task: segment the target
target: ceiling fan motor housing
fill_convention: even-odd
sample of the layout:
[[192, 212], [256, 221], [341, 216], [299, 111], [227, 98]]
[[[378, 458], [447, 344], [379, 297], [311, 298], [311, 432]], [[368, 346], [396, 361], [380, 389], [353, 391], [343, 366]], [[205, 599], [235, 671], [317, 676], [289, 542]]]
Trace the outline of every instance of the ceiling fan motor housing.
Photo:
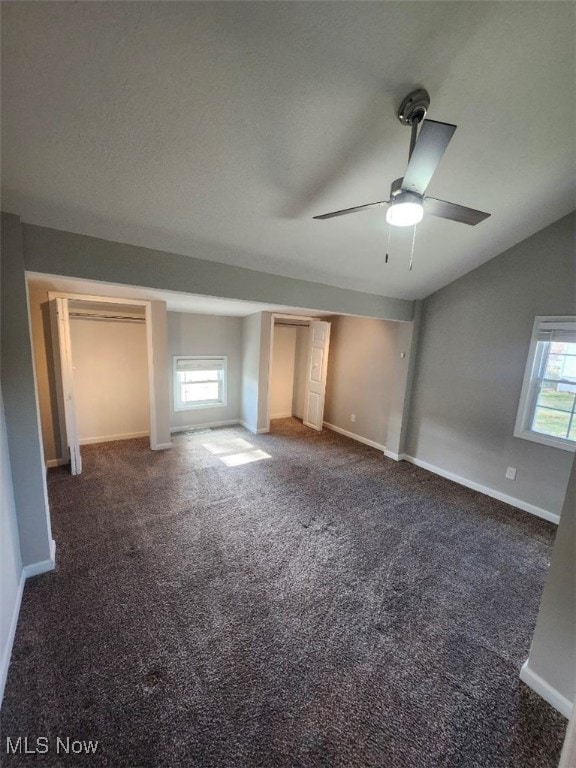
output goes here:
[[404, 179], [402, 178], [395, 179], [392, 183], [390, 191], [390, 202], [415, 202], [422, 204], [424, 196], [412, 191], [403, 189], [402, 186]]
[[425, 119], [427, 111], [430, 105], [430, 96], [426, 89], [421, 88], [413, 91], [405, 97], [400, 106], [397, 113], [397, 117], [402, 124], [411, 126], [415, 119], [420, 123]]

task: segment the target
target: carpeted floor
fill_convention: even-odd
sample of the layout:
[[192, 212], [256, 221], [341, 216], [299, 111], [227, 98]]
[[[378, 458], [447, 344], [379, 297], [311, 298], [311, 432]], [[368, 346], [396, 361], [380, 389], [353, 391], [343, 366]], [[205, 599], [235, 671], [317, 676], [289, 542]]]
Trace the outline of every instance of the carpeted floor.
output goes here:
[[[240, 427], [175, 437], [172, 451], [152, 453], [143, 439], [83, 448], [85, 473], [72, 479], [65, 468], [50, 471], [49, 486], [58, 570], [27, 582], [3, 709], [3, 752], [6, 736], [49, 736], [51, 750], [45, 755], [3, 757], [5, 766], [109, 766], [113, 768], [333, 768], [552, 768], [558, 762], [566, 721], [518, 680], [519, 668], [527, 656], [554, 535], [552, 525], [403, 462], [395, 463], [373, 450], [328, 431], [318, 435], [290, 419], [275, 422], [271, 435], [252, 436]], [[56, 736], [100, 741], [93, 756], [55, 754]]]

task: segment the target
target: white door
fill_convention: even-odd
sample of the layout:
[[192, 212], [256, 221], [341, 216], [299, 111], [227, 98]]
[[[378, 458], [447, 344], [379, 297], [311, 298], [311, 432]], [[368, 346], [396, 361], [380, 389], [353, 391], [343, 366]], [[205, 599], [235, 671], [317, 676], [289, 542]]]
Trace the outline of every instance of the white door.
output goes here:
[[308, 365], [305, 396], [304, 424], [321, 432], [323, 426], [324, 405], [330, 333], [330, 323], [322, 321], [311, 321], [309, 331], [309, 344]]
[[79, 475], [82, 470], [82, 465], [76, 418], [74, 392], [73, 371], [70, 330], [68, 308], [68, 300], [64, 298], [56, 298], [51, 303], [53, 307], [52, 312], [56, 327], [55, 359], [57, 368], [56, 375], [60, 374], [61, 388], [61, 402], [58, 406], [63, 407], [65, 436], [64, 443], [69, 450], [71, 470], [71, 475]]

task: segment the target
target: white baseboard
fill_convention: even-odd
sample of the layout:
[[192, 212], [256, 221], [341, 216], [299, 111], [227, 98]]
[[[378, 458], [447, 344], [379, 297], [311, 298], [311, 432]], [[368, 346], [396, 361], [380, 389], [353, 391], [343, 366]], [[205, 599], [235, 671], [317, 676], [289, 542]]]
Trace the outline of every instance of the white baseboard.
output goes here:
[[253, 434], [258, 434], [269, 433], [269, 427], [259, 428], [259, 429], [251, 425], [244, 421], [241, 420], [237, 422], [243, 427]]
[[271, 414], [270, 417], [271, 420], [275, 419], [288, 418], [292, 417], [292, 413], [290, 410], [290, 412]]
[[23, 571], [24, 578], [29, 578], [55, 569], [56, 563], [56, 544], [54, 540], [51, 540], [50, 549], [50, 558], [46, 560], [24, 566]]
[[48, 459], [50, 460], [46, 460], [45, 465], [46, 463], [46, 469], [52, 468], [65, 465], [70, 463], [70, 459]]
[[0, 663], [0, 705], [3, 698], [8, 672], [17, 625], [21, 605], [25, 579], [24, 571], [22, 570], [19, 581], [12, 610], [8, 632], [5, 645]]
[[0, 705], [3, 698], [17, 625], [20, 611], [25, 580], [29, 578], [55, 569], [56, 542], [51, 539], [50, 548], [50, 558], [44, 561], [27, 565], [22, 568], [13, 606], [10, 621], [6, 642], [0, 662]]
[[554, 688], [530, 668], [528, 659], [521, 668], [520, 675], [520, 679], [533, 690], [565, 717], [569, 719], [572, 715], [574, 706], [566, 697]]
[[78, 444], [84, 445], [124, 440], [149, 436], [149, 431], [143, 431], [141, 432], [125, 433], [113, 435], [94, 437], [80, 439]]
[[409, 455], [405, 454], [401, 454], [401, 459], [420, 467], [473, 490], [477, 491], [517, 508], [532, 514], [557, 525], [560, 519], [559, 515], [498, 491], [462, 477]]
[[206, 422], [181, 426], [172, 427], [169, 431], [173, 434], [188, 431], [186, 430], [202, 429], [213, 428], [237, 425], [237, 424], [241, 423], [237, 418], [232, 420], [229, 420]]
[[385, 446], [376, 442], [332, 424], [327, 422], [323, 422], [324, 427], [343, 435], [349, 438], [379, 450], [385, 453]]
[[151, 450], [167, 450], [172, 448], [173, 447], [173, 443], [171, 442], [167, 442], [169, 443], [160, 443], [153, 446], [151, 446]]
[[385, 449], [384, 452], [385, 456], [392, 459], [396, 461], [400, 461], [404, 459], [404, 454], [399, 454], [394, 452], [387, 449]]

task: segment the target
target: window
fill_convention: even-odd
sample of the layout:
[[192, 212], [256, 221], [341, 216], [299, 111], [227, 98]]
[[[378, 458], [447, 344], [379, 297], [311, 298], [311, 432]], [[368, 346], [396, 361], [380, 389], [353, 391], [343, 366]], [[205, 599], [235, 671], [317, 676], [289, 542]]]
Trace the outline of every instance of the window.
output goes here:
[[175, 356], [174, 361], [174, 411], [220, 406], [225, 406], [227, 398], [226, 391], [226, 380], [227, 358], [223, 356], [213, 357], [205, 357]]
[[537, 317], [535, 321], [514, 434], [519, 437], [576, 452], [576, 317]]

